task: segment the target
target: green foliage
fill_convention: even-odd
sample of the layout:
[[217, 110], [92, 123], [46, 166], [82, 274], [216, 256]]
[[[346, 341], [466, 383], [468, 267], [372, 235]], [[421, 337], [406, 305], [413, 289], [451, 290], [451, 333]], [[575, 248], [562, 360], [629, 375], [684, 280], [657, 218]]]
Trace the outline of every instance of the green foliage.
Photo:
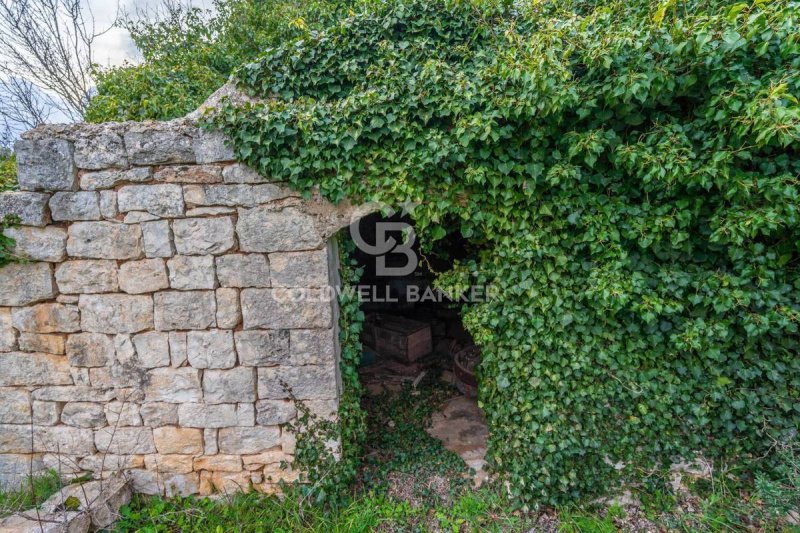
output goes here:
[[16, 159], [13, 153], [5, 154], [0, 153], [0, 192], [5, 191], [12, 190], [17, 187], [16, 164]]
[[564, 502], [599, 494], [620, 480], [636, 481], [642, 473], [700, 453], [715, 461], [736, 464], [743, 471], [770, 467], [775, 443], [785, 441], [800, 424], [800, 371], [798, 323], [800, 319], [798, 192], [800, 124], [800, 56], [798, 4], [785, 1], [736, 3], [708, 0], [676, 2], [570, 0], [524, 4], [489, 1], [395, 0], [367, 5], [322, 32], [265, 49], [263, 57], [237, 71], [243, 86], [271, 103], [220, 109], [215, 122], [231, 137], [241, 160], [308, 193], [316, 186], [330, 199], [377, 200], [394, 206], [413, 201], [416, 231], [427, 248], [447, 233], [459, 232], [480, 250], [451, 277], [494, 287], [496, 299], [468, 306], [463, 320], [482, 350], [480, 401], [491, 427], [489, 456], [515, 496], [527, 501]]
[[102, 69], [94, 73], [97, 83], [97, 95], [91, 100], [85, 119], [92, 122], [178, 118], [194, 110], [215, 90], [223, 84], [235, 67], [252, 60], [264, 49], [309, 33], [315, 26], [346, 6], [346, 2], [283, 0], [215, 0], [213, 15], [199, 8], [177, 5], [168, 17], [154, 21], [142, 20], [127, 20], [122, 24], [130, 33], [144, 60], [141, 64]]
[[18, 225], [20, 221], [16, 215], [7, 215], [0, 220], [0, 268], [19, 259], [13, 253], [17, 241], [4, 234], [4, 230]]
[[40, 475], [33, 476], [17, 491], [4, 492], [0, 490], [0, 518], [7, 516], [16, 512], [23, 511], [34, 507], [42, 503], [64, 486], [63, 485], [57, 472], [52, 469]]

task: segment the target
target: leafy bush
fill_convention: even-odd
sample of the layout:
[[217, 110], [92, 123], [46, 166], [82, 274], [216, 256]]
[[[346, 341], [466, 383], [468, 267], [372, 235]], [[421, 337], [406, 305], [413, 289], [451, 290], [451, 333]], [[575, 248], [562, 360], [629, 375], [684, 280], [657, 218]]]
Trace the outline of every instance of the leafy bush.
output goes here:
[[36, 476], [32, 476], [19, 490], [5, 492], [0, 490], [0, 518], [10, 515], [14, 513], [30, 509], [42, 503], [64, 486], [58, 474], [55, 470], [50, 470]]
[[16, 166], [16, 158], [12, 153], [6, 154], [0, 153], [0, 192], [14, 189], [17, 185]]
[[773, 443], [788, 439], [800, 423], [798, 179], [800, 172], [800, 56], [798, 4], [786, 1], [735, 3], [710, 0], [532, 2], [392, 0], [368, 5], [318, 34], [280, 43], [237, 72], [244, 88], [272, 100], [271, 104], [222, 109], [215, 121], [233, 139], [239, 159], [306, 192], [317, 186], [329, 198], [420, 204], [413, 213], [418, 234], [428, 248], [448, 233], [459, 232], [482, 250], [442, 278], [442, 283], [492, 284], [497, 298], [468, 306], [463, 319], [482, 350], [480, 401], [491, 427], [489, 458], [510, 483], [513, 494], [527, 501], [564, 502], [600, 493], [618, 481], [639, 479], [644, 471], [698, 455], [739, 465], [743, 473], [773, 461]]

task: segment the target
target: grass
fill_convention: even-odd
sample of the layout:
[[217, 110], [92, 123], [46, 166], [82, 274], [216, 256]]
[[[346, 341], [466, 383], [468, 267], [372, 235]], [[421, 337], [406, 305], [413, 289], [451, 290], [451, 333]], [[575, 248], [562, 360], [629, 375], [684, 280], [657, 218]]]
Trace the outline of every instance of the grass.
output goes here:
[[0, 518], [24, 510], [34, 508], [46, 500], [60, 489], [63, 485], [57, 472], [52, 469], [42, 474], [36, 476], [30, 477], [24, 485], [19, 490], [6, 492], [0, 491]]

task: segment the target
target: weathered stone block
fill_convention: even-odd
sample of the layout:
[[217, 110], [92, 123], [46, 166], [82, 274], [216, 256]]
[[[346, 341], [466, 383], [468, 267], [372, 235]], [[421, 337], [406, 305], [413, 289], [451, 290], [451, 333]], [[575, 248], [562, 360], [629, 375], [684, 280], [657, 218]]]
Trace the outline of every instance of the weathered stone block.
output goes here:
[[286, 384], [294, 397], [301, 400], [310, 399], [336, 399], [338, 395], [335, 365], [325, 365], [286, 366], [263, 368], [258, 368], [258, 393], [259, 399], [287, 399], [292, 396], [284, 389], [283, 383]]
[[225, 369], [234, 367], [236, 363], [236, 353], [234, 349], [233, 332], [224, 330], [211, 330], [209, 331], [191, 331], [187, 333], [187, 351], [189, 364], [195, 368]]
[[194, 147], [195, 157], [198, 163], [206, 163], [226, 161], [231, 161], [235, 159], [235, 155], [232, 147], [230, 147], [226, 141], [226, 137], [222, 131], [208, 131], [201, 128], [198, 132], [194, 139]]
[[335, 361], [335, 353], [336, 339], [334, 329], [318, 329], [306, 330], [300, 329], [290, 331], [290, 364], [297, 366], [301, 365], [324, 364], [329, 364]]
[[176, 330], [200, 330], [215, 326], [216, 318], [216, 303], [213, 291], [167, 291], [154, 294], [155, 308], [155, 328], [161, 331]]
[[252, 404], [217, 404], [195, 403], [183, 403], [178, 406], [178, 419], [181, 426], [203, 428], [220, 428], [238, 426], [254, 426], [254, 410]]
[[256, 374], [255, 369], [246, 367], [239, 367], [228, 370], [205, 370], [203, 378], [204, 402], [211, 403], [252, 402], [256, 400]]
[[125, 455], [148, 454], [156, 453], [156, 449], [153, 437], [153, 429], [145, 427], [107, 427], [94, 431], [94, 442], [98, 452], [119, 455]]
[[103, 169], [113, 167], [126, 168], [128, 164], [125, 148], [121, 136], [115, 133], [108, 131], [89, 137], [81, 137], [75, 141], [74, 156], [75, 163], [78, 168], [92, 170]]
[[160, 454], [191, 454], [198, 455], [203, 453], [203, 441], [202, 430], [196, 428], [174, 427], [167, 426], [165, 427], [154, 428], [153, 432], [156, 448]]
[[38, 228], [21, 226], [8, 228], [2, 234], [15, 240], [15, 246], [12, 253], [22, 258], [36, 261], [59, 262], [64, 260], [66, 256], [66, 248], [67, 234], [65, 229], [55, 227]]
[[90, 192], [83, 191], [79, 192], [58, 192], [53, 195], [49, 202], [52, 219], [55, 221], [88, 221], [101, 219], [99, 200], [99, 195], [95, 192]]
[[329, 285], [328, 261], [326, 249], [312, 251], [277, 253], [273, 253], [269, 255], [271, 270], [272, 287], [325, 287]]
[[2, 454], [0, 457], [0, 490], [7, 491], [12, 491], [29, 486], [29, 478], [31, 474], [38, 474], [46, 469], [42, 460], [41, 455], [17, 454]]
[[156, 185], [131, 185], [120, 188], [117, 195], [119, 212], [142, 211], [161, 217], [172, 217], [184, 215], [184, 200], [181, 186], [174, 184], [158, 184]]
[[78, 428], [60, 425], [61, 426], [41, 427], [34, 427], [33, 431], [35, 452], [46, 452], [62, 454], [87, 455], [95, 453], [92, 431], [91, 429]]
[[159, 402], [149, 402], [141, 404], [140, 412], [144, 425], [151, 427], [157, 427], [178, 424], [178, 405], [173, 403]]
[[11, 215], [19, 217], [20, 223], [27, 226], [44, 226], [51, 221], [48, 206], [49, 195], [45, 194], [29, 192], [3, 192], [0, 196], [0, 220], [4, 219], [6, 216]]
[[119, 213], [117, 205], [117, 196], [115, 191], [99, 191], [99, 205], [102, 218], [107, 219], [115, 219]]
[[204, 442], [204, 453], [207, 455], [215, 455], [218, 453], [217, 436], [218, 430], [211, 428], [203, 428]]
[[66, 349], [67, 355], [70, 365], [78, 367], [100, 367], [104, 366], [113, 360], [115, 355], [114, 341], [107, 335], [99, 333], [77, 333], [79, 334], [70, 335], [66, 343]]
[[142, 256], [142, 231], [138, 225], [129, 225], [105, 221], [97, 222], [77, 222], [70, 225], [68, 232], [67, 251], [68, 255], [75, 257], [124, 260], [129, 259], [136, 259]]
[[252, 287], [262, 288], [270, 286], [270, 269], [266, 256], [261, 254], [233, 254], [218, 257], [216, 261], [217, 267], [217, 276], [222, 287], [235, 287], [239, 288]]
[[169, 280], [171, 288], [182, 290], [212, 289], [216, 288], [216, 281], [213, 256], [198, 256], [180, 255], [172, 258], [167, 261], [167, 265], [169, 272]]
[[35, 400], [32, 403], [32, 423], [36, 426], [50, 426], [59, 424], [61, 413], [61, 404], [54, 402], [47, 402]]
[[108, 403], [103, 406], [106, 419], [109, 426], [126, 427], [134, 427], [142, 425], [142, 419], [140, 415], [140, 410], [139, 405], [131, 402], [124, 402], [116, 401]]
[[273, 210], [267, 207], [258, 207], [253, 209], [239, 209], [239, 216], [236, 229], [241, 250], [247, 252], [266, 252], [289, 251], [315, 249], [321, 247], [323, 243], [322, 239], [315, 227], [313, 217], [294, 208], [290, 207], [279, 210]]
[[53, 278], [52, 266], [47, 263], [12, 263], [0, 268], [0, 306], [17, 306], [26, 305], [54, 298], [58, 294]]
[[256, 454], [266, 451], [280, 443], [280, 429], [277, 427], [231, 427], [220, 429], [218, 437], [220, 452], [224, 454]]
[[202, 400], [202, 389], [199, 369], [187, 368], [159, 368], [151, 370], [147, 373], [145, 388], [145, 398], [147, 402], [163, 402], [174, 403], [197, 402]]
[[10, 308], [0, 308], [0, 352], [13, 351], [17, 349], [17, 336], [12, 324], [12, 316]]
[[65, 341], [63, 335], [29, 333], [25, 332], [20, 334], [18, 341], [20, 351], [29, 352], [38, 352], [62, 355], [65, 353]]
[[270, 366], [287, 363], [289, 359], [290, 339], [289, 331], [284, 330], [247, 330], [235, 332], [235, 338], [236, 348], [241, 365], [254, 367], [265, 366]]
[[222, 181], [222, 168], [217, 165], [177, 165], [164, 167], [155, 173], [154, 177], [155, 181], [170, 183], [179, 183], [202, 184], [218, 183]]
[[73, 161], [74, 147], [69, 141], [55, 139], [35, 139], [31, 140], [21, 139], [16, 142], [14, 147], [17, 160], [17, 178], [21, 190], [65, 191], [74, 190], [76, 185], [77, 169]]
[[61, 421], [70, 426], [86, 428], [97, 428], [104, 427], [107, 423], [103, 405], [99, 403], [81, 402], [69, 402], [64, 405], [61, 415]]
[[145, 467], [152, 472], [166, 473], [187, 474], [193, 472], [193, 455], [185, 455], [171, 454], [167, 455], [160, 454], [156, 455], [145, 455]]
[[170, 365], [170, 360], [168, 334], [161, 332], [148, 332], [138, 334], [133, 337], [133, 341], [136, 351], [139, 363], [142, 367], [147, 368], [165, 367]]
[[110, 189], [118, 184], [125, 183], [139, 183], [146, 182], [152, 179], [152, 169], [145, 167], [140, 167], [127, 170], [107, 170], [96, 172], [85, 173], [81, 177], [80, 183], [81, 189], [87, 190]]
[[102, 454], [95, 454], [84, 458], [79, 461], [78, 465], [81, 470], [96, 472], [115, 472], [129, 469], [144, 468], [144, 455], [124, 455]]
[[217, 206], [240, 207], [252, 207], [282, 199], [294, 197], [301, 197], [299, 193], [288, 188], [268, 183], [256, 185], [240, 184], [208, 185], [188, 185], [184, 187], [184, 199], [189, 206]]
[[150, 296], [138, 296], [118, 294], [109, 294], [107, 295], [80, 295], [79, 306], [81, 313], [81, 329], [87, 332], [110, 333], [133, 333], [153, 328], [153, 302]]
[[172, 235], [169, 223], [168, 221], [154, 221], [141, 224], [143, 235], [145, 256], [149, 258], [162, 258], [171, 257], [174, 253], [174, 248], [172, 242]]
[[45, 303], [22, 308], [16, 308], [12, 310], [12, 321], [15, 328], [19, 331], [41, 333], [70, 333], [80, 330], [80, 325], [78, 309], [74, 306], [55, 303]]
[[130, 162], [135, 165], [143, 165], [189, 163], [195, 163], [192, 137], [172, 123], [166, 122], [158, 125], [159, 129], [154, 129], [150, 124], [138, 131], [134, 130], [124, 133], [124, 143], [127, 149]]
[[91, 386], [90, 373], [88, 368], [70, 366], [70, 371], [75, 385], [87, 386]]
[[87, 294], [113, 292], [119, 290], [117, 262], [110, 260], [75, 260], [62, 263], [56, 267], [55, 276], [60, 292], [68, 294]]
[[175, 238], [175, 245], [178, 253], [190, 255], [221, 254], [233, 248], [235, 244], [234, 227], [231, 217], [220, 217], [216, 218], [190, 218], [177, 220], [172, 224]]
[[253, 184], [269, 182], [276, 180], [263, 176], [250, 167], [242, 163], [236, 163], [223, 168], [223, 179], [225, 183], [234, 184]]
[[232, 329], [238, 326], [241, 322], [241, 311], [239, 301], [238, 289], [230, 288], [221, 288], [216, 290], [217, 313], [216, 314], [217, 326], [221, 328]]
[[205, 456], [194, 458], [194, 470], [204, 470], [224, 472], [238, 472], [242, 471], [242, 458], [238, 455], [214, 455], [210, 456]]
[[38, 388], [31, 393], [34, 400], [58, 402], [77, 401], [83, 401], [106, 402], [113, 400], [116, 393], [112, 390], [108, 390], [86, 386], [73, 386], [54, 386]]
[[188, 355], [187, 354], [187, 334], [184, 332], [169, 331], [169, 343], [171, 366], [176, 367], [182, 366], [186, 363]]
[[[22, 389], [6, 388], [0, 388], [0, 424], [31, 424], [31, 402], [28, 391]], [[2, 473], [0, 470], [0, 478]]]
[[131, 294], [141, 294], [151, 292], [155, 292], [169, 287], [169, 282], [165, 265], [163, 259], [157, 258], [126, 262], [119, 267], [119, 284], [121, 289], [125, 292]]
[[329, 301], [327, 292], [321, 289], [290, 290], [286, 289], [243, 289], [241, 293], [241, 300], [244, 328], [249, 329], [256, 328], [285, 329], [326, 328], [331, 327], [332, 313], [332, 307]]
[[256, 424], [268, 426], [280, 425], [288, 422], [295, 418], [297, 414], [297, 410], [294, 404], [291, 400], [260, 400], [255, 404], [256, 412]]

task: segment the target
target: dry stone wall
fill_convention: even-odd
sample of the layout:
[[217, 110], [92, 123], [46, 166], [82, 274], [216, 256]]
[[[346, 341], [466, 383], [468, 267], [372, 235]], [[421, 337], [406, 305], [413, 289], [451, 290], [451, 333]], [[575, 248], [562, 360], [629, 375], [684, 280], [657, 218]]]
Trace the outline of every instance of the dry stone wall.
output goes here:
[[235, 162], [220, 134], [206, 132], [188, 119], [164, 123], [132, 123], [41, 127], [24, 135], [16, 147], [21, 191], [0, 194], [0, 216], [17, 215], [22, 223], [5, 233], [17, 241], [15, 253], [26, 260], [0, 268], [0, 480], [5, 487], [18, 484], [27, 474], [51, 467], [68, 476], [124, 471], [136, 491], [166, 495], [254, 489], [271, 492], [279, 480], [292, 480], [297, 472], [280, 469], [280, 461], [292, 461], [295, 439], [285, 425], [296, 417], [294, 398], [322, 416], [335, 416], [339, 396], [335, 304], [329, 289], [337, 266], [331, 235], [350, 220], [348, 208], [335, 208], [318, 198], [303, 200], [294, 191]]

